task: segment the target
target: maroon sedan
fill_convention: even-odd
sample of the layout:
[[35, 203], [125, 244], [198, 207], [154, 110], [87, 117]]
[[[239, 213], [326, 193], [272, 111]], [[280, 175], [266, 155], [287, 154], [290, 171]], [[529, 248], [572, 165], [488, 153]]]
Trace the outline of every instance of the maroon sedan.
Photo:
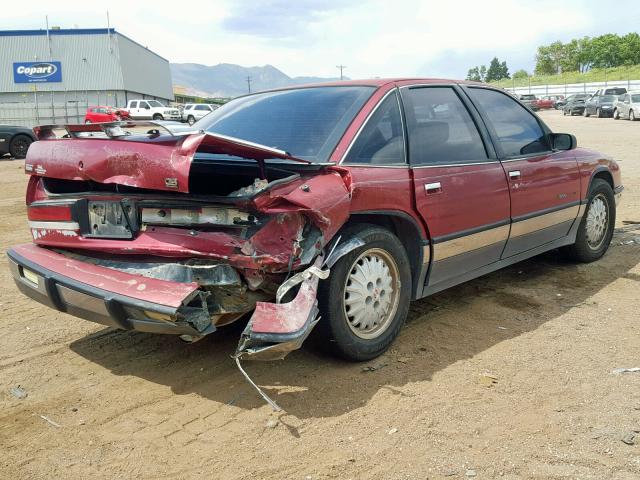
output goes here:
[[345, 358], [365, 361], [387, 350], [404, 323], [411, 300], [415, 300], [558, 247], [574, 261], [591, 262], [605, 254], [613, 234], [617, 200], [623, 190], [618, 163], [601, 154], [578, 147], [572, 135], [552, 132], [543, 121], [509, 94], [485, 85], [445, 80], [396, 80], [342, 82], [264, 92], [236, 98], [201, 120], [198, 130], [154, 122], [67, 126], [64, 139], [54, 127], [41, 126], [26, 158], [28, 219], [34, 243], [13, 247], [8, 253], [10, 267], [20, 290], [35, 300], [72, 315], [119, 328], [180, 335], [194, 341], [240, 318], [247, 323], [236, 353], [237, 357], [280, 358], [299, 346], [312, 330], [326, 345]]

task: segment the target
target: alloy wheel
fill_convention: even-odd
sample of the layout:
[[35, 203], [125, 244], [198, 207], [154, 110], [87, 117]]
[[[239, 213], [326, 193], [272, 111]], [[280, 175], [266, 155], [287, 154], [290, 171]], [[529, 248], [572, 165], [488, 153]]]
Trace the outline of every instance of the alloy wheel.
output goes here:
[[400, 279], [398, 266], [392, 256], [385, 250], [378, 248], [373, 248], [363, 252], [353, 263], [345, 282], [344, 289], [343, 307], [348, 326], [355, 335], [363, 339], [374, 339], [378, 337], [388, 328], [396, 314], [398, 306], [400, 290]]
[[601, 192], [590, 201], [586, 222], [586, 237], [588, 245], [591, 249], [596, 250], [599, 248], [606, 237], [607, 231], [609, 227], [609, 207], [607, 199]]

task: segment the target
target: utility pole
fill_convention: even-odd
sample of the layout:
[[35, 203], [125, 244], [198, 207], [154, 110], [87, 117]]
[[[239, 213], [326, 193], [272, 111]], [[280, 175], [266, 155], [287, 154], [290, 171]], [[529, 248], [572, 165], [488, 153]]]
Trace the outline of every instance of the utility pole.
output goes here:
[[343, 70], [348, 67], [344, 66], [346, 65], [337, 65], [336, 68], [338, 68], [340, 71], [340, 80], [343, 80]]
[[247, 80], [248, 89], [248, 93], [251, 93], [251, 76], [247, 76], [246, 80]]

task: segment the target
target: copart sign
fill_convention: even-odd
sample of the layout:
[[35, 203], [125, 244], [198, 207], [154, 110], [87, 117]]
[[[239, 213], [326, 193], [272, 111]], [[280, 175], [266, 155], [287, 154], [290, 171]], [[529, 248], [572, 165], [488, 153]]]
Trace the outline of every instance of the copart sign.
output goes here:
[[61, 82], [62, 80], [61, 62], [57, 61], [53, 61], [49, 62], [14, 62], [13, 65], [14, 83], [34, 83], [57, 82]]

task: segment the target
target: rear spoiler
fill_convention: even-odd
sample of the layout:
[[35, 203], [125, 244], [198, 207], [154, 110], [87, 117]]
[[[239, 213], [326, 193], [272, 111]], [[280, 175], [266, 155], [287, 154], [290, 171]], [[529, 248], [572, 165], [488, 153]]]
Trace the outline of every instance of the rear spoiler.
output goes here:
[[204, 147], [212, 153], [219, 153], [257, 160], [261, 163], [267, 159], [277, 159], [290, 160], [308, 164], [312, 162], [294, 156], [283, 150], [241, 139], [216, 133], [200, 130], [195, 130], [172, 124], [156, 121], [121, 121], [104, 123], [46, 125], [34, 127], [34, 132], [38, 140], [51, 140], [60, 138], [56, 133], [56, 129], [66, 131], [62, 138], [91, 138], [91, 135], [81, 135], [85, 133], [100, 133], [99, 138], [116, 139], [132, 135], [127, 130], [142, 127], [152, 127], [146, 134], [157, 136], [161, 134], [160, 129], [173, 137], [184, 137], [192, 135], [203, 135], [199, 147]]

